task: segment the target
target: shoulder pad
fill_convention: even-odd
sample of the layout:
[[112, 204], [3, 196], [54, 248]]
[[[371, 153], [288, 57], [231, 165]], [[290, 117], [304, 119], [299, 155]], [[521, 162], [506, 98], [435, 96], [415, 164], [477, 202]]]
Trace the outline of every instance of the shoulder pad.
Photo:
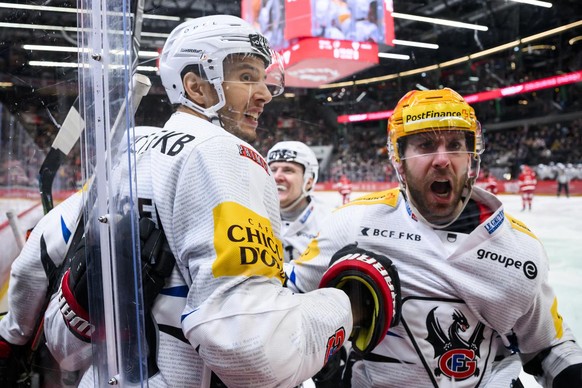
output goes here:
[[367, 205], [384, 204], [392, 207], [396, 207], [400, 193], [400, 188], [393, 188], [385, 191], [373, 192], [357, 198], [343, 206], [344, 207], [355, 205]]
[[506, 217], [513, 229], [517, 230], [530, 236], [537, 240], [540, 240], [535, 235], [522, 221], [518, 220], [507, 214], [506, 213]]

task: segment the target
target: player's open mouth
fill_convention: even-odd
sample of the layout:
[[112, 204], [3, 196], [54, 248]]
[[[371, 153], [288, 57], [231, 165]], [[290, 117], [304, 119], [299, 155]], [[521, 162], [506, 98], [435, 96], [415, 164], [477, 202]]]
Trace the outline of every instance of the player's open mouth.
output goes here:
[[287, 190], [286, 186], [281, 185], [277, 185], [277, 189], [279, 192], [283, 192]]
[[244, 114], [246, 118], [251, 120], [255, 122], [259, 122], [258, 121], [260, 114], [258, 113], [250, 113], [248, 112]]
[[446, 180], [441, 180], [439, 181], [434, 181], [431, 185], [431, 191], [438, 196], [442, 197], [446, 197], [450, 194], [452, 187], [450, 181]]

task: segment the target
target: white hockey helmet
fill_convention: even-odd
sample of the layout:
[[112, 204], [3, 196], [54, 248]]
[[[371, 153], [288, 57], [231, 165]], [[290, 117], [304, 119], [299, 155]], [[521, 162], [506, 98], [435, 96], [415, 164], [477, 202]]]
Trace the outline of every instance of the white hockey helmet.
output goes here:
[[[228, 15], [214, 15], [201, 17], [184, 22], [175, 28], [165, 42], [160, 58], [159, 70], [162, 82], [171, 103], [184, 105], [210, 118], [216, 117], [218, 110], [224, 106], [226, 102], [222, 84], [224, 80], [224, 72], [223, 61], [230, 54], [244, 54], [257, 56], [264, 60], [267, 73], [266, 84], [273, 97], [280, 95], [283, 91], [284, 86], [283, 65], [279, 55], [270, 49], [268, 41], [248, 23], [239, 17]], [[188, 99], [183, 88], [182, 73], [185, 68], [193, 65], [198, 65], [201, 75], [211, 83], [218, 95], [218, 101], [215, 105], [205, 108]]]
[[[292, 162], [300, 164], [304, 167], [303, 186], [302, 190], [305, 195], [308, 195], [313, 190], [318, 179], [318, 172], [319, 164], [315, 155], [312, 149], [304, 143], [297, 141], [283, 141], [274, 145], [267, 153], [267, 162], [269, 165], [274, 162]], [[314, 178], [312, 184], [309, 190], [307, 190], [307, 185], [310, 178]]]

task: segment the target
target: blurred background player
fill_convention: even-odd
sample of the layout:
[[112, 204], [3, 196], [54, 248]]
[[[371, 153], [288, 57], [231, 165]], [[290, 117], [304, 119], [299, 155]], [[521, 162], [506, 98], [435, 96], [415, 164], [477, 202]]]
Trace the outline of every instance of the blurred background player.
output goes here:
[[352, 186], [351, 182], [347, 176], [346, 175], [342, 175], [338, 183], [337, 184], [337, 189], [342, 199], [342, 204], [345, 204], [349, 202], [352, 191]]
[[309, 146], [299, 141], [284, 141], [276, 144], [268, 151], [267, 161], [275, 179], [279, 196], [282, 223], [281, 236], [286, 262], [298, 257], [304, 251], [308, 244], [316, 235], [324, 220], [331, 212], [328, 207], [321, 204], [319, 200], [311, 195], [317, 182], [319, 164], [315, 155]]
[[493, 194], [498, 194], [498, 184], [496, 178], [493, 176], [488, 168], [484, 168], [481, 180], [481, 187]]
[[[319, 164], [315, 155], [311, 148], [304, 143], [297, 141], [283, 141], [276, 144], [268, 151], [267, 161], [274, 177], [279, 195], [282, 221], [281, 238], [284, 249], [286, 263], [299, 256], [307, 247], [310, 241], [315, 238], [324, 221], [331, 213], [330, 207], [324, 205], [321, 201], [311, 194], [317, 182]], [[341, 349], [312, 380], [317, 388], [326, 387], [334, 388], [338, 386], [346, 356], [345, 348]], [[307, 386], [310, 382], [304, 382], [303, 386]]]
[[287, 266], [289, 288], [305, 292], [317, 288], [329, 265], [336, 266], [337, 251], [343, 251], [342, 259], [349, 261], [366, 255], [369, 250], [389, 258], [397, 269], [400, 277], [402, 304], [400, 324], [392, 326], [383, 341], [368, 354], [351, 353], [344, 376], [352, 387], [406, 387], [453, 386], [458, 388], [519, 386], [518, 377], [522, 366], [545, 387], [582, 387], [582, 350], [557, 310], [557, 300], [548, 280], [548, 259], [542, 244], [526, 226], [506, 213], [498, 197], [474, 185], [479, 172], [482, 142], [480, 125], [471, 106], [455, 91], [446, 88], [441, 90], [413, 91], [406, 94], [396, 106], [388, 124], [388, 153], [399, 179], [400, 187], [363, 196], [334, 211], [302, 256]]
[[536, 173], [530, 167], [526, 165], [522, 165], [520, 174], [518, 177], [519, 190], [521, 195], [522, 203], [522, 211], [525, 211], [527, 209], [531, 211], [534, 193], [537, 183]]
[[570, 175], [566, 169], [566, 167], [563, 163], [559, 163], [555, 166], [557, 166], [557, 197], [561, 196], [562, 191], [564, 191], [566, 198], [569, 198], [569, 184], [571, 179]]

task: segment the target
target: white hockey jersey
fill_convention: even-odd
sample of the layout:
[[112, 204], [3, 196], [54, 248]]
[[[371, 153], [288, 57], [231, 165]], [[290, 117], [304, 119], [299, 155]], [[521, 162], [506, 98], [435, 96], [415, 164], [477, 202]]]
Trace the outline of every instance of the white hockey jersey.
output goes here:
[[[493, 369], [496, 355], [505, 350], [502, 344], [520, 352], [526, 362], [542, 350], [552, 347], [554, 365], [546, 370], [544, 383], [549, 386], [553, 377], [568, 365], [582, 360], [579, 347], [572, 346], [573, 336], [557, 311], [557, 300], [548, 282], [548, 261], [542, 244], [526, 226], [506, 213], [496, 197], [479, 188], [475, 188], [471, 198], [490, 209], [493, 213], [469, 234], [435, 230], [417, 219], [398, 189], [369, 194], [336, 210], [302, 256], [285, 267], [289, 275], [288, 287], [296, 291], [307, 292], [316, 288], [334, 253], [347, 244], [356, 243], [361, 248], [385, 255], [393, 261], [398, 271], [402, 290], [402, 318], [400, 324], [391, 328], [382, 343], [375, 348], [372, 355], [354, 365], [352, 373], [352, 386], [357, 387], [510, 387], [511, 379], [517, 377], [520, 369], [508, 365], [510, 374]], [[576, 355], [568, 361], [558, 360], [560, 354]]]
[[[229, 387], [293, 387], [317, 373], [326, 362], [330, 349], [342, 344], [333, 340], [353, 328], [349, 300], [343, 292], [335, 289], [326, 289], [304, 294], [296, 294], [281, 285], [284, 278], [278, 196], [275, 182], [266, 162], [253, 147], [220, 128], [190, 114], [177, 112], [171, 117], [162, 130], [136, 145], [139, 215], [152, 218], [164, 230], [176, 261], [174, 274], [154, 304], [153, 311], [159, 330], [157, 362], [160, 372], [148, 381], [149, 386], [188, 387], [202, 387], [207, 385], [209, 368]], [[86, 346], [69, 333], [56, 307], [52, 305], [46, 316], [47, 337], [54, 341], [51, 350], [60, 361], [70, 360]], [[120, 187], [122, 196], [127, 192], [127, 171], [121, 171], [112, 187]], [[92, 369], [89, 369], [81, 384], [92, 384]]]
[[306, 248], [311, 240], [316, 237], [317, 233], [324, 223], [324, 221], [331, 213], [328, 207], [321, 203], [321, 200], [313, 196], [310, 196], [310, 201], [308, 205], [298, 217], [292, 221], [282, 220], [282, 226], [281, 237], [284, 251], [285, 263], [290, 261], [299, 257]]

